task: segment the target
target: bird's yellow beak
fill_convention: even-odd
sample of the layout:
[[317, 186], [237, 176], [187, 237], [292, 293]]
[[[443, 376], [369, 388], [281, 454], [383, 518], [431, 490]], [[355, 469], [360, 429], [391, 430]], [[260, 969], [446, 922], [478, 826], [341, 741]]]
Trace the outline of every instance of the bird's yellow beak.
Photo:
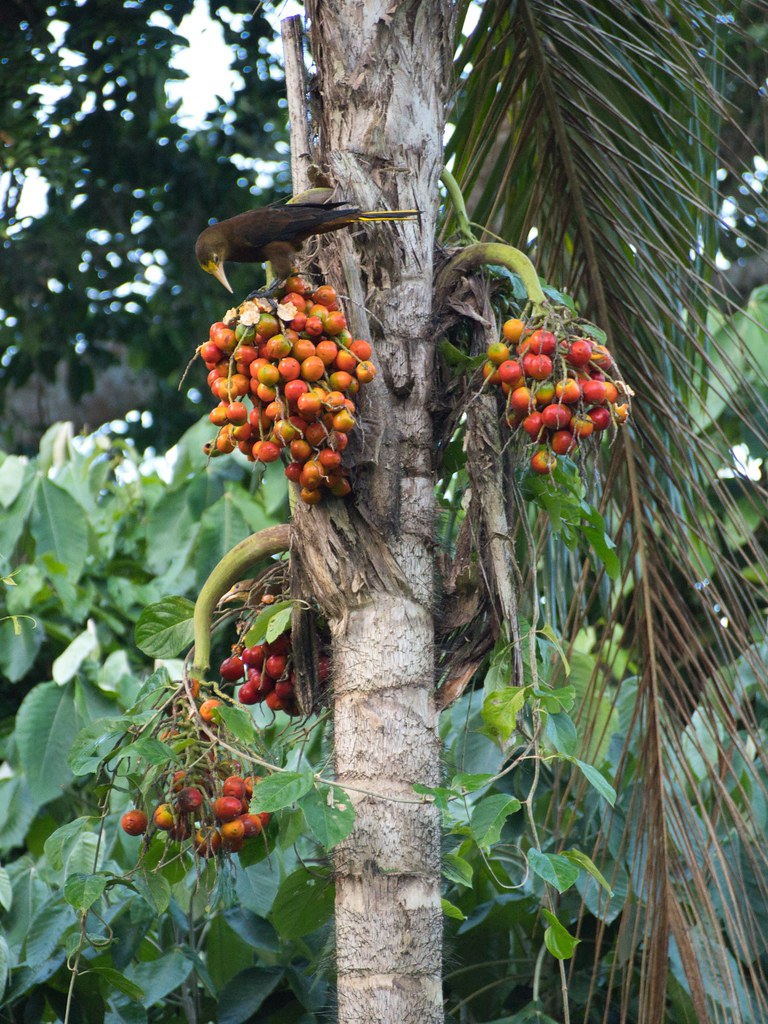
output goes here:
[[232, 294], [233, 290], [228, 281], [224, 269], [223, 264], [211, 260], [201, 265], [203, 270], [213, 276]]

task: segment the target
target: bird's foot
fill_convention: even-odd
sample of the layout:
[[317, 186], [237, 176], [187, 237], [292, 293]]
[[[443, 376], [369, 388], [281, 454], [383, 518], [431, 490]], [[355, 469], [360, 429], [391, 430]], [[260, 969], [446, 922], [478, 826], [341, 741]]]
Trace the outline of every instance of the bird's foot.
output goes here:
[[277, 308], [276, 294], [284, 284], [284, 280], [276, 280], [267, 288], [263, 288], [255, 290], [248, 294], [245, 301], [260, 300], [268, 302], [271, 306], [273, 313]]

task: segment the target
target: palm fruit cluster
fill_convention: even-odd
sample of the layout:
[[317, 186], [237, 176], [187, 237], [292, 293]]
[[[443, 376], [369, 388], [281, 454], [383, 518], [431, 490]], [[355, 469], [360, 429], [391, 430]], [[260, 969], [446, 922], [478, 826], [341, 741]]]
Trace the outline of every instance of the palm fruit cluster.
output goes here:
[[[223, 683], [233, 683], [240, 686], [237, 697], [241, 704], [248, 705], [263, 703], [273, 711], [283, 711], [290, 716], [296, 716], [302, 713], [297, 705], [295, 691], [296, 679], [293, 663], [291, 632], [289, 628], [272, 640], [247, 646], [240, 644], [234, 648], [232, 654], [221, 663], [219, 672]], [[318, 659], [318, 679], [321, 684], [328, 679], [330, 661], [327, 655], [321, 654]]]
[[287, 478], [299, 485], [301, 500], [316, 505], [326, 492], [342, 498], [351, 492], [347, 471], [342, 465], [342, 455], [355, 422], [355, 399], [362, 384], [369, 383], [376, 374], [368, 341], [353, 340], [335, 291], [329, 284], [313, 288], [300, 275], [287, 278], [275, 300], [259, 298], [247, 300], [210, 328], [209, 338], [197, 349], [207, 368], [209, 388], [219, 404], [208, 414], [219, 433], [205, 448], [212, 457], [239, 450], [251, 461], [268, 463], [283, 459]]
[[268, 812], [254, 813], [251, 808], [255, 783], [260, 781], [259, 777], [243, 776], [236, 771], [237, 766], [228, 761], [218, 761], [213, 765], [205, 758], [189, 769], [177, 771], [161, 779], [157, 785], [162, 798], [149, 815], [138, 807], [124, 813], [120, 824], [126, 833], [133, 836], [160, 832], [166, 834], [169, 842], [189, 849], [199, 858], [206, 859], [240, 852], [248, 841], [256, 839], [267, 827], [271, 816]]
[[597, 438], [610, 428], [622, 425], [628, 418], [630, 392], [619, 376], [613, 357], [606, 346], [595, 341], [578, 322], [557, 321], [539, 326], [514, 318], [503, 323], [502, 338], [488, 346], [482, 373], [487, 383], [499, 386], [505, 396], [505, 420], [510, 427], [527, 435], [535, 448], [530, 460], [531, 470], [543, 474], [550, 473], [557, 463], [557, 456], [574, 455], [588, 438]]

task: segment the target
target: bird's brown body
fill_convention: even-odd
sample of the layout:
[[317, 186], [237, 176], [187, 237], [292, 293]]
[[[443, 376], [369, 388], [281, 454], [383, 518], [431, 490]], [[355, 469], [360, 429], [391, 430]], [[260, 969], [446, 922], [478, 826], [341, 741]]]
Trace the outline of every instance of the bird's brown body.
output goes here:
[[278, 279], [288, 276], [293, 269], [295, 253], [306, 239], [312, 236], [337, 230], [362, 221], [394, 221], [418, 217], [417, 210], [364, 211], [344, 203], [291, 203], [284, 206], [255, 209], [220, 222], [205, 229], [198, 237], [195, 248], [196, 257], [201, 267], [213, 275], [231, 291], [222, 266], [226, 261], [244, 263], [270, 262]]

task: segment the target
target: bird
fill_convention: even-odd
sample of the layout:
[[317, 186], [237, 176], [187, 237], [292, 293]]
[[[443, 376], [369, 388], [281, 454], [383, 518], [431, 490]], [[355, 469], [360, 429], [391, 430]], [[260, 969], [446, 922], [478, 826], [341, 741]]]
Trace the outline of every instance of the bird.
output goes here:
[[[201, 268], [216, 278], [228, 291], [233, 292], [224, 270], [224, 262], [253, 263], [269, 261], [278, 280], [288, 277], [294, 269], [294, 256], [305, 240], [312, 236], [337, 230], [361, 222], [395, 221], [419, 219], [420, 210], [380, 210], [364, 211], [346, 202], [290, 202], [286, 205], [256, 208], [209, 226], [200, 233], [195, 244], [195, 255]], [[316, 190], [326, 194], [328, 190]]]

